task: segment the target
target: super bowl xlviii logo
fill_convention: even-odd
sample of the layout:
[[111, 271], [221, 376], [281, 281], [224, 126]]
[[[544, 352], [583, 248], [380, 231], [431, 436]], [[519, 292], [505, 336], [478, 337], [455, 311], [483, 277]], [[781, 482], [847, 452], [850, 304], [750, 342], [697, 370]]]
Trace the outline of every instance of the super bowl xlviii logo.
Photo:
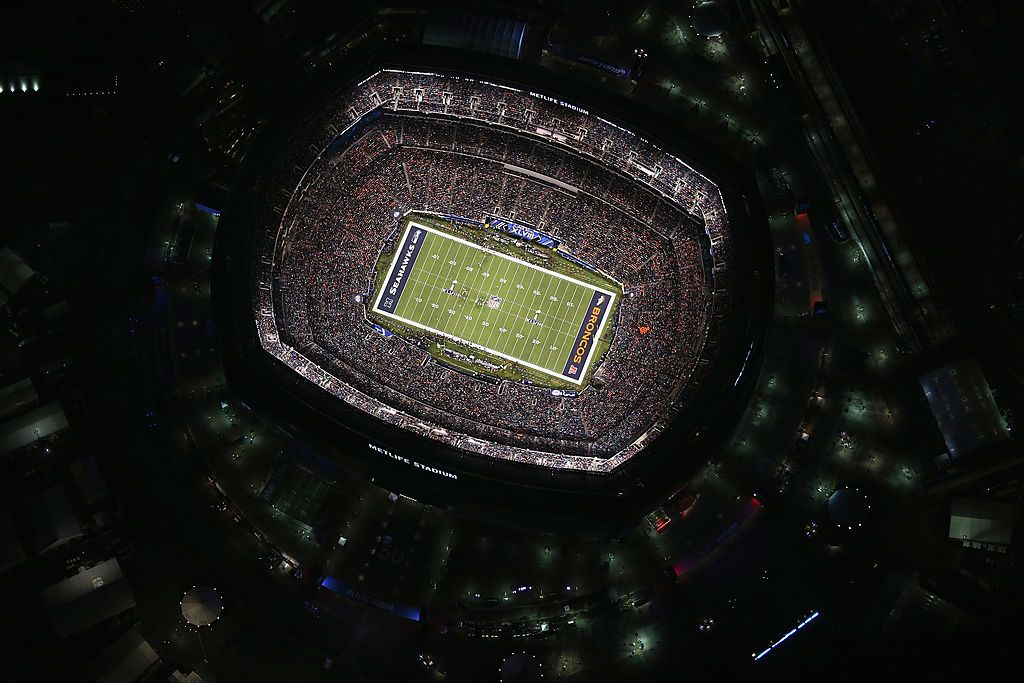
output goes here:
[[533, 230], [517, 225], [510, 225], [509, 230], [510, 232], [526, 239], [532, 240], [536, 238], [536, 234]]
[[498, 309], [502, 302], [502, 298], [492, 295], [487, 299], [486, 304], [489, 308], [494, 309]]

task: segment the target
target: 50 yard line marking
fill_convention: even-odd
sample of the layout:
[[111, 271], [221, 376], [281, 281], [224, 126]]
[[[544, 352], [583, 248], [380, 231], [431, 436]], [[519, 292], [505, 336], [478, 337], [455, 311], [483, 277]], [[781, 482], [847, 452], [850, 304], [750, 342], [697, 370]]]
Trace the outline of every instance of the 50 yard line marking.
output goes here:
[[[503, 316], [499, 325], [499, 329], [502, 351], [506, 351], [506, 346], [511, 330], [509, 330], [509, 320], [515, 305], [515, 299], [519, 293], [514, 287], [513, 282], [518, 280], [520, 276], [519, 269], [519, 265], [509, 260], [509, 265], [506, 271], [506, 277], [505, 290], [506, 298], [509, 302], [509, 306], [503, 310], [500, 309]], [[503, 328], [507, 332], [500, 332]]]
[[[502, 335], [498, 330], [502, 325], [496, 324], [498, 318], [502, 312], [500, 307], [497, 309], [490, 310], [488, 314], [488, 332], [484, 345], [490, 348], [495, 348], [491, 337], [496, 333]], [[513, 262], [503, 260], [503, 264], [505, 269], [503, 274], [496, 273], [491, 276], [495, 279], [496, 285], [492, 291], [496, 291], [503, 295], [507, 296], [504, 286], [496, 287], [501, 284], [500, 280], [506, 277]], [[499, 294], [493, 294], [495, 297]], [[504, 303], [504, 296], [502, 298]]]

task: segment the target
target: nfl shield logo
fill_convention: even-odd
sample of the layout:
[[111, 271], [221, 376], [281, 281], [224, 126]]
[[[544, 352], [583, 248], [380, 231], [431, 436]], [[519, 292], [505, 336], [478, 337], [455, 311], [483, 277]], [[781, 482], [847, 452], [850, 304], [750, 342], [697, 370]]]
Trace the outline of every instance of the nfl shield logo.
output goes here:
[[489, 308], [494, 309], [498, 309], [502, 303], [502, 299], [497, 296], [490, 296], [486, 303]]

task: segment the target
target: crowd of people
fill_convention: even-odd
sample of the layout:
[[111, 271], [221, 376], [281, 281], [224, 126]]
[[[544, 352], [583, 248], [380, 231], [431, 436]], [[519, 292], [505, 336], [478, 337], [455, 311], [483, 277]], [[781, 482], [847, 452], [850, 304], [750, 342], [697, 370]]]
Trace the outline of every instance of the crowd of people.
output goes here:
[[[253, 310], [263, 348], [333, 395], [378, 418], [467, 451], [554, 468], [610, 471], [653, 439], [685, 405], [716, 353], [716, 336], [730, 310], [730, 244], [727, 215], [717, 186], [685, 163], [614, 124], [576, 108], [507, 87], [449, 76], [383, 71], [334, 98], [306, 122], [283, 152], [262, 195], [266, 198], [254, 229]], [[624, 293], [606, 355], [589, 385], [571, 399], [529, 384], [483, 382], [432, 360], [416, 340], [381, 336], [365, 320], [379, 256], [394, 243], [404, 216], [410, 211], [460, 215], [478, 221], [493, 215], [533, 226], [559, 240], [560, 247], [622, 284]], [[331, 144], [344, 132], [345, 145]]]

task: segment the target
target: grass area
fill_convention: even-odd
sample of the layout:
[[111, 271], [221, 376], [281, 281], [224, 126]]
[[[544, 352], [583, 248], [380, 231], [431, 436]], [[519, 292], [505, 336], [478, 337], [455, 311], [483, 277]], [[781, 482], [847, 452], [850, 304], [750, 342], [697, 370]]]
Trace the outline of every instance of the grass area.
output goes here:
[[[428, 351], [440, 360], [459, 369], [558, 388], [580, 388], [590, 379], [610, 345], [611, 331], [622, 295], [621, 285], [560, 256], [556, 249], [544, 248], [497, 231], [458, 224], [419, 214], [409, 215], [391, 246], [383, 251], [376, 268], [375, 287], [367, 303], [368, 319], [405, 337], [425, 340]], [[586, 328], [589, 344], [580, 361], [577, 338]], [[591, 315], [595, 305], [603, 312], [595, 321]], [[401, 271], [401, 288], [393, 286]], [[414, 244], [412, 232], [419, 233]]]

